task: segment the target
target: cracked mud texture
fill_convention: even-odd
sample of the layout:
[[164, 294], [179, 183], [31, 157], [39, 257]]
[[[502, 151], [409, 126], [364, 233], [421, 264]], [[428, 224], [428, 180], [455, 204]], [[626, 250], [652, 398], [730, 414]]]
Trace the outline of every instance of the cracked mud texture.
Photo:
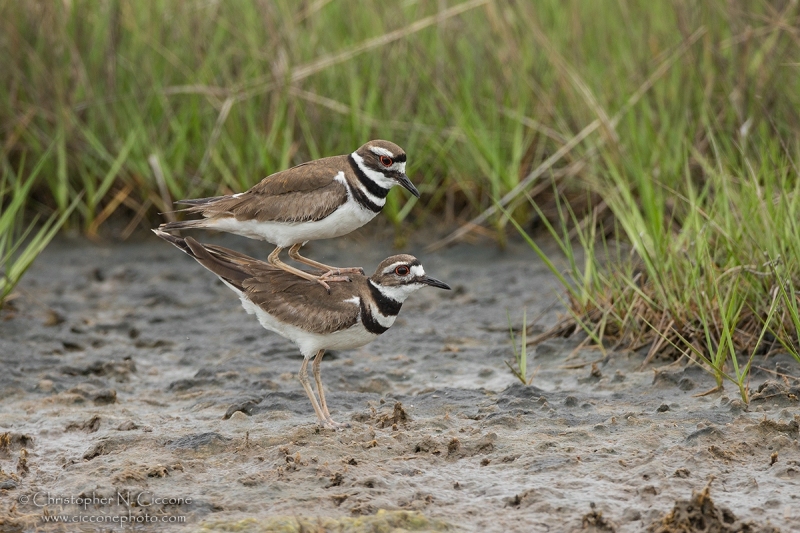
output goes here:
[[[532, 352], [533, 386], [522, 386], [503, 362], [512, 359], [506, 312], [518, 327], [525, 307], [529, 318], [543, 313], [540, 330], [557, 321], [559, 309], [550, 309], [560, 288], [542, 263], [523, 243], [512, 242], [504, 252], [492, 246], [461, 245], [432, 255], [411, 244], [429, 274], [450, 283], [454, 291], [421, 290], [408, 298], [393, 329], [362, 349], [326, 354], [321, 369], [333, 417], [352, 426], [340, 431], [318, 430], [312, 407], [295, 376], [302, 360], [295, 346], [263, 328], [243, 310], [234, 294], [195, 262], [154, 236], [141, 236], [133, 242], [105, 246], [65, 238], [52, 243], [23, 279], [18, 296], [0, 320], [0, 531], [88, 531], [120, 529], [117, 524], [44, 524], [42, 515], [125, 515], [187, 522], [136, 523], [136, 530], [279, 531], [315, 530], [346, 531], [641, 531], [656, 527], [711, 481], [710, 496], [718, 508], [731, 509], [743, 531], [800, 531], [799, 381], [774, 374], [800, 375], [796, 362], [783, 356], [755, 362], [752, 404], [746, 409], [729, 383], [724, 392], [694, 398], [715, 383], [703, 369], [659, 362], [640, 370], [643, 354], [616, 351], [593, 371], [590, 363], [603, 357], [596, 349], [573, 352], [581, 338], [547, 340]], [[391, 251], [385, 239], [356, 236], [308, 245], [309, 257], [340, 266], [363, 265], [368, 273]], [[242, 239], [194, 233], [194, 237], [265, 258], [270, 245]], [[49, 492], [51, 496], [110, 498], [113, 503], [40, 505]], [[127, 508], [117, 494], [140, 496], [144, 505]]]

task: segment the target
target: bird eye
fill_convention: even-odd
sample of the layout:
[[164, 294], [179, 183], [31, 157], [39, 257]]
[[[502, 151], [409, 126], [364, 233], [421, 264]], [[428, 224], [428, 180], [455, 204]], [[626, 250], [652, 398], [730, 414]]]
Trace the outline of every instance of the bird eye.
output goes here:
[[398, 276], [406, 276], [409, 272], [409, 268], [406, 266], [401, 266], [403, 265], [396, 267], [395, 272]]
[[380, 162], [386, 167], [390, 167], [393, 163], [392, 159], [390, 157], [383, 155], [385, 156], [380, 156]]

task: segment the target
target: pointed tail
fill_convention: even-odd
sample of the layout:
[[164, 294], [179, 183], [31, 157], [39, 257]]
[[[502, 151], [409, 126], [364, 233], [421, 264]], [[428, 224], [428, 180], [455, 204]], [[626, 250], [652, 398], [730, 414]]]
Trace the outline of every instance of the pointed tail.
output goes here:
[[207, 219], [196, 219], [198, 220], [193, 220], [169, 222], [161, 224], [158, 229], [162, 231], [172, 231], [190, 229], [198, 229], [206, 227]]
[[243, 291], [243, 281], [254, 276], [248, 267], [247, 263], [255, 260], [237, 252], [222, 247], [202, 244], [190, 237], [184, 238], [172, 235], [158, 229], [151, 230], [159, 237], [173, 245], [196, 260], [200, 264], [223, 280]]

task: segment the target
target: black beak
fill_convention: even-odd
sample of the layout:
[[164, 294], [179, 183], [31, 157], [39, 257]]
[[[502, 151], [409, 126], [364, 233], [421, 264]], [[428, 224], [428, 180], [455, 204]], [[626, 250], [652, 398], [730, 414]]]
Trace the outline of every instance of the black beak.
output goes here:
[[447, 290], [451, 290], [451, 287], [445, 283], [434, 278], [427, 276], [422, 277], [424, 278], [419, 279], [419, 282], [435, 287]]
[[414, 196], [418, 198], [420, 197], [420, 193], [407, 176], [406, 174], [401, 174], [399, 178], [397, 178], [397, 182], [403, 187], [413, 194]]

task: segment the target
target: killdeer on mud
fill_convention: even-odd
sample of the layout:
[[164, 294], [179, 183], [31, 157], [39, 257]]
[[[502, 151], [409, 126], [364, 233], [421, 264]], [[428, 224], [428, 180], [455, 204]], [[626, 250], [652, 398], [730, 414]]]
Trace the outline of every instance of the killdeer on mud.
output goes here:
[[[400, 185], [419, 198], [419, 192], [405, 174], [406, 154], [399, 146], [385, 140], [372, 140], [351, 154], [329, 157], [308, 162], [269, 176], [245, 192], [231, 195], [179, 201], [175, 203], [190, 206], [180, 211], [202, 214], [203, 219], [161, 224], [159, 229], [167, 231], [200, 228], [215, 229], [269, 242], [277, 246], [268, 258], [270, 264], [308, 280], [316, 280], [329, 290], [327, 282], [348, 281], [347, 273], [364, 274], [361, 268], [335, 268], [299, 255], [299, 250], [307, 241], [342, 236], [366, 224], [380, 212], [385, 204], [387, 194], [394, 185]], [[290, 266], [279, 259], [280, 252], [288, 246], [291, 259], [325, 272], [318, 276]]]
[[[298, 376], [323, 427], [334, 428], [342, 426], [332, 420], [326, 402], [320, 375], [320, 364], [326, 349], [348, 349], [364, 346], [392, 327], [403, 303], [410, 294], [426, 285], [449, 290], [449, 285], [426, 275], [422, 266], [416, 258], [410, 255], [394, 255], [381, 262], [372, 276], [353, 274], [352, 283], [333, 285], [329, 293], [314, 280], [300, 280], [292, 273], [226, 248], [202, 244], [189, 237], [184, 239], [158, 230], [152, 230], [159, 236], [192, 257], [217, 276], [238, 295], [245, 310], [250, 314], [255, 314], [263, 327], [296, 343], [304, 357]], [[319, 403], [311, 389], [306, 367], [313, 356], [313, 371], [319, 397]]]

